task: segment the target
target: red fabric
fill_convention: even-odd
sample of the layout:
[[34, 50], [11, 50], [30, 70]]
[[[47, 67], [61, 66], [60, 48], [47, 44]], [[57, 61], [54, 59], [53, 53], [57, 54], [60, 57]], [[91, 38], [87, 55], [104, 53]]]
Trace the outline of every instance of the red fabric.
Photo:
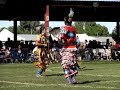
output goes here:
[[74, 34], [74, 38], [69, 38], [68, 39], [67, 34], [63, 33], [61, 39], [63, 38], [65, 40], [65, 44], [64, 42], [63, 47], [65, 46], [66, 48], [66, 45], [70, 45], [68, 44], [76, 41], [76, 28], [72, 26], [64, 26], [64, 28], [66, 31], [67, 32], [74, 32], [75, 36]]
[[120, 44], [118, 44], [114, 45], [118, 48], [120, 48]]
[[77, 46], [70, 46], [67, 48], [75, 48]]

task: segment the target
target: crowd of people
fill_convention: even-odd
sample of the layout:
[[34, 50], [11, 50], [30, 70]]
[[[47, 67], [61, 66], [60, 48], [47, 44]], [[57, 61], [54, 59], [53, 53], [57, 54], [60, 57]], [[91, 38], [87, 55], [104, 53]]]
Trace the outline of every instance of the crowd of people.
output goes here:
[[[8, 41], [4, 42], [4, 44], [1, 40], [0, 43], [0, 60], [1, 64], [2, 62], [6, 63], [13, 62], [11, 63], [18, 62], [28, 62], [26, 61], [31, 62], [29, 61], [33, 62], [34, 61], [33, 56], [34, 58], [34, 54], [33, 51], [36, 46], [32, 41], [27, 42], [26, 40], [26, 42], [22, 41], [16, 41], [18, 42], [14, 44], [14, 41], [12, 41], [8, 39]], [[112, 56], [111, 48], [112, 44], [111, 42], [104, 44], [106, 45], [101, 45], [101, 42], [93, 40], [94, 41], [89, 41], [85, 40], [85, 42], [80, 42], [80, 38], [78, 41], [76, 38], [76, 46], [78, 50], [76, 51], [78, 51], [77, 55], [80, 61], [81, 60], [87, 61], [92, 60], [101, 60], [105, 59], [109, 61], [110, 60], [112, 60], [111, 54]], [[50, 62], [52, 63], [56, 62], [60, 62], [61, 58], [60, 52], [62, 47], [61, 44], [56, 41], [53, 41], [49, 43], [49, 47], [48, 48], [50, 49], [48, 49], [50, 53], [49, 56], [50, 54]], [[117, 57], [117, 54], [116, 55]], [[4, 58], [6, 59], [3, 59]]]
[[15, 42], [11, 40], [8, 38], [8, 41], [4, 42], [0, 41], [0, 63], [11, 63], [9, 62], [13, 63], [20, 62], [20, 63], [24, 62], [28, 59], [30, 55], [29, 54], [33, 49], [35, 46], [31, 40], [30, 42], [24, 41], [26, 42], [22, 41], [19, 41]]
[[[11, 40], [8, 37], [8, 41], [4, 42], [0, 41], [0, 63], [4, 62], [5, 63], [10, 62], [14, 63], [15, 62], [25, 62], [29, 61], [33, 62], [34, 53], [33, 53], [35, 46], [36, 48], [35, 41], [19, 41], [15, 42]], [[78, 37], [77, 35], [76, 37], [76, 46], [78, 50], [76, 51], [78, 51], [77, 55], [80, 60], [88, 61], [91, 60], [100, 60], [107, 59], [109, 61], [113, 59], [112, 57], [113, 55], [116, 59], [120, 57], [119, 56], [118, 53], [113, 53], [111, 52], [112, 42], [108, 42], [110, 41], [108, 40], [105, 41], [109, 41], [102, 44], [102, 42], [94, 40], [92, 41], [88, 41], [86, 40], [83, 42], [82, 43]], [[47, 48], [49, 48], [46, 50], [48, 50], [50, 58], [50, 62], [52, 63], [56, 62], [60, 62], [61, 58], [60, 52], [63, 46], [62, 46], [61, 42], [57, 41], [53, 41], [52, 42], [51, 37], [49, 37], [49, 44]], [[3, 59], [4, 58], [6, 59]]]

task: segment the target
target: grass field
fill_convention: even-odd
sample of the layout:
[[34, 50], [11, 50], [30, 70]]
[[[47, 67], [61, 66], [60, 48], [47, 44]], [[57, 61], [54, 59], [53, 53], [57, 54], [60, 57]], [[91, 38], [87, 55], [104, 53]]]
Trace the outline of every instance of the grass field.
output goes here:
[[35, 75], [38, 69], [38, 68], [35, 67], [34, 64], [30, 63], [26, 63], [6, 64], [0, 64], [0, 90], [120, 90], [120, 62], [115, 61], [117, 62], [99, 61], [92, 61], [88, 62], [83, 62], [81, 65], [81, 67], [86, 67], [83, 69], [79, 70], [79, 73], [78, 73], [76, 78], [78, 82], [78, 84], [71, 85], [67, 84], [66, 80], [65, 80], [62, 68], [63, 67], [59, 64], [53, 64], [49, 65], [45, 73], [43, 73], [44, 75], [44, 77], [37, 78]]

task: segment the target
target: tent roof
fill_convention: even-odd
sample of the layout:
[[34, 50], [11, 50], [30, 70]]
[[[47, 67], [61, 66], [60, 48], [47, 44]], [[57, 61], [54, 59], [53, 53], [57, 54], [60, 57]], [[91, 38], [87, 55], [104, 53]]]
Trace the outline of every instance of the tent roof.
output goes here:
[[85, 40], [89, 41], [92, 40], [96, 40], [96, 38], [91, 36], [89, 36], [86, 34], [76, 34], [76, 36], [78, 36], [80, 40], [80, 42], [84, 42]]
[[[26, 41], [31, 41], [29, 40], [35, 41], [35, 39], [37, 35], [38, 34], [32, 34], [34, 35], [28, 34], [18, 34], [18, 36], [24, 37]], [[103, 42], [106, 42], [106, 39], [110, 39], [108, 40], [113, 41], [112, 37], [101, 37], [89, 36], [90, 37], [95, 38], [95, 40]], [[76, 36], [79, 35], [78, 33]], [[84, 35], [83, 33], [82, 35]], [[56, 38], [55, 40], [57, 40]]]
[[[3, 41], [7, 41], [9, 37], [11, 39], [9, 40], [14, 40], [14, 34], [8, 30], [7, 29], [3, 29], [0, 33], [0, 40]], [[18, 36], [17, 35], [17, 40], [25, 40], [25, 38]]]

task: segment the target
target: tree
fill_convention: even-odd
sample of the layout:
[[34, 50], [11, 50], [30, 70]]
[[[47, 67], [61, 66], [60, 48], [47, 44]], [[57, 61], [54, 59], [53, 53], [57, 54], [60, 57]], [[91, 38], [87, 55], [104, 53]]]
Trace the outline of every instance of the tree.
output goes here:
[[[40, 32], [36, 30], [36, 26], [39, 26], [39, 22], [34, 22], [34, 21], [31, 21], [29, 22], [29, 21], [24, 21], [25, 22], [21, 21], [20, 23], [22, 24], [17, 26], [17, 34], [31, 34], [31, 30], [32, 30], [32, 34], [38, 34]], [[9, 26], [8, 28], [5, 28], [12, 32], [12, 33], [14, 33], [14, 27], [13, 26]], [[33, 28], [30, 28], [30, 27], [29, 28], [27, 24], [30, 23]], [[42, 23], [40, 24], [41, 27], [44, 27], [44, 23]], [[2, 28], [0, 30], [3, 30], [5, 27]], [[31, 23], [30, 22], [31, 22]], [[51, 28], [51, 27], [50, 28]]]
[[77, 31], [77, 33], [82, 34], [80, 33], [85, 33], [91, 36], [108, 36], [109, 34], [107, 27], [103, 26], [99, 25], [101, 24], [96, 24], [96, 22], [75, 22], [74, 26], [76, 27]]
[[8, 29], [6, 27], [2, 27], [1, 29], [0, 27], [0, 31], [2, 31], [4, 29]]
[[13, 26], [9, 26], [7, 29], [11, 32], [12, 32], [13, 34], [14, 30]]
[[74, 26], [75, 26], [77, 30], [78, 31], [76, 32], [80, 34], [85, 32], [83, 28], [83, 22], [75, 22]]
[[[17, 34], [23, 34], [25, 32], [21, 31], [20, 26], [17, 26]], [[14, 27], [13, 26], [9, 26], [7, 29], [11, 32], [14, 33]]]
[[[112, 32], [112, 38], [117, 42], [115, 43], [120, 43], [120, 35], [118, 38], [116, 26]], [[120, 28], [119, 29], [119, 36], [120, 34]], [[119, 26], [120, 27], [120, 23]]]
[[21, 31], [24, 31], [25, 33], [25, 29], [27, 31], [31, 31], [31, 33], [35, 32], [36, 30], [36, 26], [39, 26], [40, 25], [40, 21], [20, 21], [20, 25]]

